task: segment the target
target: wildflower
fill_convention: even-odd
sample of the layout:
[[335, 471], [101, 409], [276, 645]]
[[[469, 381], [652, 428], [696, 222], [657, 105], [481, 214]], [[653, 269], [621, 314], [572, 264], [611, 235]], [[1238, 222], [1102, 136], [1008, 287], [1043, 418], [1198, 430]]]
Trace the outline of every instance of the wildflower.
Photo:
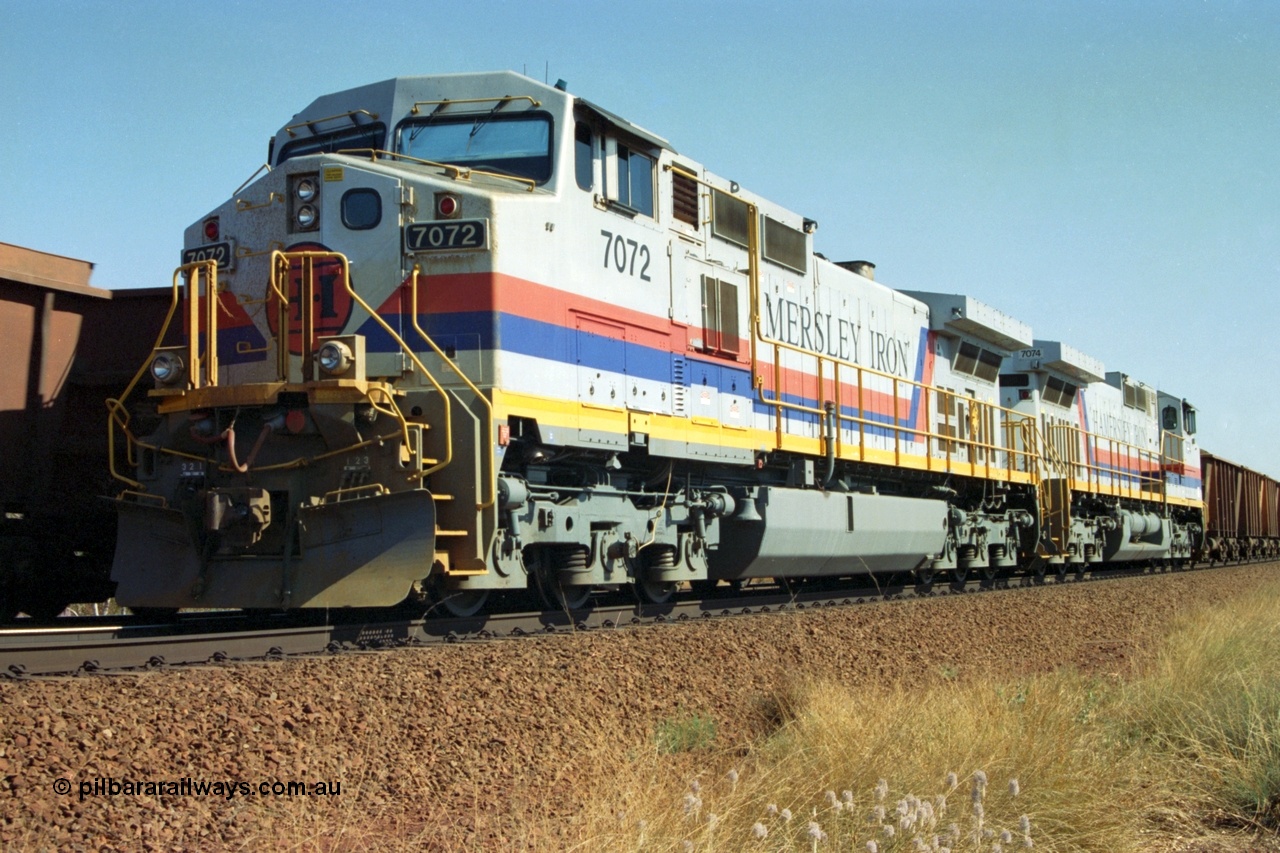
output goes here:
[[709, 812], [706, 818], [706, 822], [708, 826], [708, 831], [715, 831], [719, 821], [718, 815], [714, 813]]
[[692, 841], [686, 839], [682, 843], [682, 850], [686, 853], [691, 853], [694, 849], [694, 845]]
[[996, 843], [991, 846], [990, 853], [1003, 853], [1003, 847], [998, 843]]
[[1028, 815], [1025, 814], [1020, 817], [1019, 821], [1020, 831], [1025, 835], [1030, 833], [1031, 825], [1030, 820]]
[[825, 798], [829, 807], [838, 807], [839, 801], [834, 791], [829, 790], [825, 792]]
[[1017, 778], [1012, 778], [1009, 782], [1009, 790], [1010, 796], [1016, 798], [1020, 792], [1020, 786]]
[[762, 822], [756, 822], [752, 827], [753, 836], [758, 840], [762, 840], [766, 839], [768, 835], [768, 831]]
[[958, 785], [958, 778], [956, 773], [952, 772], [948, 772], [945, 779], [945, 786], [949, 789], [955, 789]]
[[1024, 835], [1023, 840], [1023, 848], [1028, 849], [1034, 848], [1034, 843], [1030, 835]]
[[890, 824], [885, 824], [882, 828], [884, 836], [889, 839], [893, 839], [896, 835], [896, 830], [894, 826]]
[[873, 840], [867, 842], [866, 847], [868, 853], [878, 853], [878, 847], [877, 843]]
[[1012, 833], [1008, 830], [1003, 830], [1000, 835], [1000, 840], [1002, 844], [1011, 844], [1013, 839]]
[[875, 823], [883, 823], [885, 819], [886, 815], [885, 807], [882, 805], [878, 805], [873, 808], [872, 818]]
[[846, 807], [852, 806], [854, 798], [852, 790], [843, 790], [841, 796], [841, 800]]
[[980, 770], [975, 772], [973, 779], [972, 800], [975, 804], [980, 802], [983, 799], [988, 782], [986, 774]]
[[696, 815], [702, 806], [702, 802], [700, 798], [691, 793], [684, 795], [683, 803], [684, 813], [687, 815]]
[[690, 782], [690, 790], [695, 794], [700, 793], [700, 783], [696, 778]]
[[887, 797], [889, 790], [888, 781], [882, 778], [878, 782], [877, 786], [874, 790], [875, 798], [876, 802], [880, 803], [884, 802]]
[[785, 823], [789, 823], [792, 819], [792, 813], [789, 808], [785, 808], [781, 810], [780, 816]]
[[822, 840], [825, 836], [825, 835], [820, 826], [815, 820], [808, 823], [807, 836], [815, 841]]
[[731, 785], [736, 786], [739, 779], [739, 774], [735, 767], [734, 769], [729, 770], [726, 776]]
[[766, 806], [766, 814], [769, 816], [776, 816], [778, 813], [778, 807], [775, 803], [771, 803]]
[[985, 810], [982, 802], [975, 802], [973, 805], [973, 813], [976, 820], [981, 823], [985, 816]]

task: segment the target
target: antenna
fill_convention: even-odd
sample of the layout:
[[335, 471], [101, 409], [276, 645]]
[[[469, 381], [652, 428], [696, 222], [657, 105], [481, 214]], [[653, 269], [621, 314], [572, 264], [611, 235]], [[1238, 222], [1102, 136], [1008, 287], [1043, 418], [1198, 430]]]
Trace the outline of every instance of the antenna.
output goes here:
[[544, 76], [544, 85], [549, 81], [549, 60], [545, 63]]

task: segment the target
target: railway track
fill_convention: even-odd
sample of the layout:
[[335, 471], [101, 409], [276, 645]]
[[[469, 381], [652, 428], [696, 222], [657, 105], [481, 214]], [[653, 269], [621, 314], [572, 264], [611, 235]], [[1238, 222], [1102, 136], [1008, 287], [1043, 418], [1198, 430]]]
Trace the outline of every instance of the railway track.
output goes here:
[[945, 586], [900, 584], [886, 586], [769, 588], [731, 591], [657, 605], [603, 599], [591, 608], [578, 611], [548, 610], [489, 614], [463, 618], [389, 614], [385, 611], [322, 611], [287, 614], [185, 614], [177, 622], [163, 624], [134, 617], [67, 619], [64, 624], [26, 628], [16, 624], [0, 629], [0, 676], [16, 679], [67, 675], [125, 673], [175, 666], [217, 665], [467, 641], [488, 641], [578, 631], [616, 630], [641, 625], [848, 606], [905, 598], [971, 594], [1032, 586], [1092, 581], [1180, 571], [1162, 567], [1137, 567], [1073, 573], [1040, 579], [1030, 576], [969, 581]]

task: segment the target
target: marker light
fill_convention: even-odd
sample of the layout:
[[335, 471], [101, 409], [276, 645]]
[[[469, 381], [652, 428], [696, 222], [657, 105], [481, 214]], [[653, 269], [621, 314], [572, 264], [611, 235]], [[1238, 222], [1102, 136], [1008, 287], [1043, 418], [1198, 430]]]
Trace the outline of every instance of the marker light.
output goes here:
[[209, 219], [204, 222], [203, 229], [205, 239], [209, 242], [217, 241], [220, 235], [219, 219], [215, 217]]
[[457, 196], [445, 193], [438, 196], [437, 201], [437, 213], [440, 218], [448, 219], [457, 216], [460, 210], [460, 201]]

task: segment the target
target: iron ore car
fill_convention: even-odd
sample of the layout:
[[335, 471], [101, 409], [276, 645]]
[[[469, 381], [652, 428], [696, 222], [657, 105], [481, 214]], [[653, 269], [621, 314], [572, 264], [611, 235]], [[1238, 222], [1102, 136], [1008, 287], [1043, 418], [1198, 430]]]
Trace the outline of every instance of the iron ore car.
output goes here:
[[[0, 420], [0, 496], [5, 514], [0, 522], [0, 620], [7, 621], [21, 611], [41, 619], [54, 617], [71, 602], [105, 600], [115, 588], [109, 577], [117, 525], [113, 506], [101, 497], [111, 491], [106, 430], [102, 424], [104, 400], [117, 393], [151, 351], [172, 297], [167, 289], [106, 291], [89, 285], [91, 263], [0, 243]], [[134, 428], [146, 428], [140, 410]]]
[[1204, 493], [1207, 515], [1204, 551], [1209, 560], [1233, 561], [1280, 557], [1280, 482], [1207, 452], [1202, 455], [1204, 474]]

